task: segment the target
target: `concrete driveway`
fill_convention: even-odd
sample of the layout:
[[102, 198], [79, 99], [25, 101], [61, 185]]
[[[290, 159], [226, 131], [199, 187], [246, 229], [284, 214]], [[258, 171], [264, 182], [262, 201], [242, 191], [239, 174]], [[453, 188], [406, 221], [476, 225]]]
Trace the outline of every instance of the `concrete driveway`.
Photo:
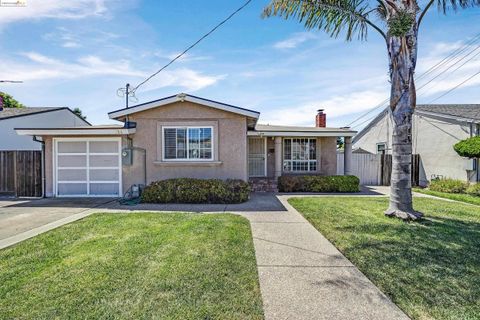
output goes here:
[[108, 198], [66, 198], [44, 199], [5, 199], [0, 198], [0, 240], [5, 239], [47, 224], [88, 210], [102, 205], [112, 201], [114, 199]]

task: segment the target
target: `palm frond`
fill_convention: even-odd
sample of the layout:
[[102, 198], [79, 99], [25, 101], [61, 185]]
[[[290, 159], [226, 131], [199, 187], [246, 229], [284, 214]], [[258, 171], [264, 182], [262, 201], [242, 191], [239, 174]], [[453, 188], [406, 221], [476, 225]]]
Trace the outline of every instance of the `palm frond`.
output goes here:
[[369, 26], [380, 32], [385, 39], [384, 32], [368, 19], [368, 15], [371, 11], [368, 5], [368, 1], [362, 0], [273, 0], [264, 10], [262, 17], [280, 16], [286, 19], [293, 18], [304, 24], [307, 29], [311, 29], [315, 28], [323, 30], [333, 37], [338, 37], [341, 32], [346, 31], [346, 40], [351, 40], [355, 35], [362, 40], [366, 39]]
[[463, 9], [471, 7], [480, 6], [480, 0], [437, 0], [437, 6], [445, 13], [448, 9], [452, 9], [455, 11], [459, 9]]

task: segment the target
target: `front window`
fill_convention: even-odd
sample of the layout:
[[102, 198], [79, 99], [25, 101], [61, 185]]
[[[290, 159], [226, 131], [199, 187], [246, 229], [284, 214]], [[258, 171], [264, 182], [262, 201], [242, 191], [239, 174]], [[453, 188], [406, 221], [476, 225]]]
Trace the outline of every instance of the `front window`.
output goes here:
[[212, 129], [211, 127], [164, 127], [163, 131], [164, 160], [213, 160]]
[[316, 139], [300, 138], [289, 138], [284, 140], [284, 162], [283, 167], [284, 171], [289, 172], [302, 172], [315, 171], [317, 170], [316, 143]]

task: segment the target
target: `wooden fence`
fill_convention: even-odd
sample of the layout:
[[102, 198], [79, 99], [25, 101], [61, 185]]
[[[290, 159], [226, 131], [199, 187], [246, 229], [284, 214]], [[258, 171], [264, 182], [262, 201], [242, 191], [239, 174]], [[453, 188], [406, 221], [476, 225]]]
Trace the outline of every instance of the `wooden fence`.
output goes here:
[[[392, 166], [392, 156], [389, 154], [382, 155], [378, 154], [374, 154], [352, 153], [352, 174], [359, 178], [362, 185], [390, 185]], [[412, 186], [418, 186], [419, 180], [420, 158], [419, 154], [412, 155]], [[337, 153], [337, 174], [343, 175], [344, 171], [344, 153]]]
[[42, 160], [41, 151], [0, 151], [0, 194], [7, 195], [11, 195], [21, 197], [38, 197], [42, 196]]

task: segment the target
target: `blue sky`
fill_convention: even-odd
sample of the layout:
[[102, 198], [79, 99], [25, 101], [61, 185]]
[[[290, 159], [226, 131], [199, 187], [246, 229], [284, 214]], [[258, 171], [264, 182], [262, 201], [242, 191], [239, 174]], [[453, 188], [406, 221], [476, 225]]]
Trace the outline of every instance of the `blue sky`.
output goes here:
[[[27, 0], [27, 6], [20, 8], [0, 8], [0, 79], [24, 80], [24, 84], [0, 84], [0, 90], [13, 94], [19, 101], [29, 106], [64, 106], [81, 108], [91, 122], [96, 124], [109, 123], [107, 112], [124, 106], [124, 101], [116, 95], [117, 89], [128, 82], [135, 85], [168, 61], [242, 4], [243, 0], [176, 1], [104, 0]], [[313, 125], [316, 108], [325, 108], [328, 126], [343, 126], [388, 97], [389, 90], [385, 47], [380, 37], [371, 30], [367, 42], [354, 41], [346, 43], [343, 38], [332, 39], [320, 31], [307, 31], [298, 23], [277, 18], [263, 19], [259, 15], [268, 1], [254, 0], [251, 4], [211, 36], [137, 92], [139, 103], [148, 101], [180, 92], [184, 92], [260, 111], [262, 123], [299, 125]], [[442, 16], [434, 8], [427, 16], [420, 35], [418, 74], [427, 69], [479, 32], [480, 9], [471, 9]], [[418, 103], [427, 103], [480, 69], [480, 55], [460, 69], [437, 79], [419, 93]], [[436, 102], [441, 103], [480, 103], [480, 76]]]

